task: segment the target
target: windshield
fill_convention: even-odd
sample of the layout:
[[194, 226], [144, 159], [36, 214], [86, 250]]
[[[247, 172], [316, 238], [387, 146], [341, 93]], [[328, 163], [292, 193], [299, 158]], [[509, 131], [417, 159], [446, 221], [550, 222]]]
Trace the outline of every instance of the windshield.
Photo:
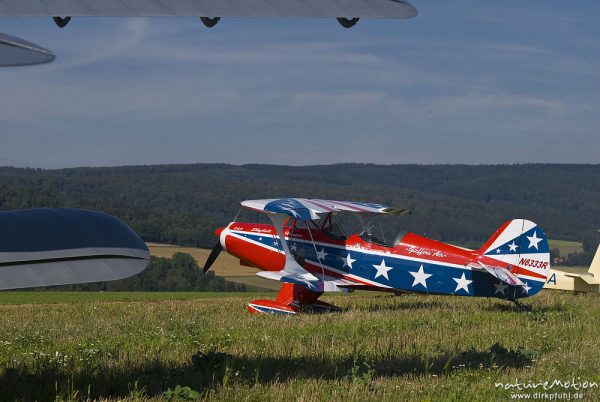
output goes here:
[[343, 240], [353, 234], [357, 234], [366, 242], [387, 247], [392, 247], [398, 244], [406, 232], [401, 229], [401, 222], [396, 217], [380, 214], [360, 214], [349, 212], [339, 212], [335, 214], [328, 214], [314, 224], [332, 238]]

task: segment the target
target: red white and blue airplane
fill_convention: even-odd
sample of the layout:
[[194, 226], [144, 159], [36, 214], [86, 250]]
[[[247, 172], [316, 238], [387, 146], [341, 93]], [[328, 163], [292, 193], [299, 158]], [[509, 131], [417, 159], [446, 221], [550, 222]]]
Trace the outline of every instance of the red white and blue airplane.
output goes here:
[[[339, 307], [317, 300], [325, 292], [336, 291], [369, 290], [499, 298], [517, 303], [519, 299], [535, 295], [545, 285], [550, 269], [550, 257], [546, 234], [534, 223], [524, 219], [513, 219], [503, 224], [479, 250], [470, 250], [443, 243], [408, 232], [400, 232], [393, 241], [387, 242], [375, 232], [374, 220], [385, 215], [406, 215], [411, 211], [371, 203], [334, 201], [317, 199], [285, 198], [281, 199], [250, 200], [242, 202], [243, 207], [266, 213], [272, 224], [234, 222], [216, 231], [219, 240], [206, 262], [204, 270], [208, 271], [222, 249], [240, 259], [241, 264], [262, 269], [257, 275], [282, 282], [282, 287], [275, 300], [254, 300], [247, 306], [250, 313], [296, 314], [303, 311], [338, 311]], [[344, 215], [354, 214], [360, 222], [361, 230], [351, 234], [345, 233], [340, 218]]]

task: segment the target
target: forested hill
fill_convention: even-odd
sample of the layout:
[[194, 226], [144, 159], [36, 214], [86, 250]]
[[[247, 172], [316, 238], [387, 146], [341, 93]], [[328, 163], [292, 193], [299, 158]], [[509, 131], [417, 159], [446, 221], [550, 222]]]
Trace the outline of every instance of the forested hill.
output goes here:
[[432, 210], [433, 202], [437, 201], [427, 235], [438, 239], [472, 245], [483, 242], [504, 222], [511, 217], [523, 217], [533, 220], [545, 230], [550, 238], [584, 241], [587, 249], [595, 248], [599, 240], [597, 231], [600, 227], [600, 165], [567, 165], [549, 164], [472, 166], [466, 165], [390, 165], [346, 164], [300, 167], [257, 165], [194, 164], [99, 168], [82, 168], [51, 170], [0, 168], [0, 209], [40, 207], [78, 207], [105, 211], [121, 218], [139, 232], [146, 241], [211, 247], [215, 241], [213, 231], [233, 218], [239, 208], [239, 202], [243, 199], [285, 197], [312, 197], [379, 202], [413, 209], [415, 214], [399, 221], [406, 229], [422, 233]]

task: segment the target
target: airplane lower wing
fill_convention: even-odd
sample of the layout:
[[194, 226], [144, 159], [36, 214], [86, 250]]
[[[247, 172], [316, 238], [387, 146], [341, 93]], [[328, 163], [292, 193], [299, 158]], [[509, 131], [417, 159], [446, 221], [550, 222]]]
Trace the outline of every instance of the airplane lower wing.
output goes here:
[[0, 290], [44, 286], [82, 283], [122, 279], [136, 274], [144, 270], [149, 264], [150, 254], [143, 240], [132, 230], [116, 218], [103, 213], [73, 209], [35, 209], [0, 212]]
[[304, 286], [309, 290], [317, 292], [341, 292], [348, 290], [344, 288], [356, 284], [346, 280], [326, 277], [322, 280], [317, 278], [310, 274], [310, 277], [299, 275], [290, 274], [283, 271], [262, 271], [257, 273], [258, 276], [268, 279], [280, 281], [281, 282]]
[[0, 0], [0, 16], [16, 17], [22, 16], [185, 16], [230, 17], [306, 17], [310, 18], [345, 17], [402, 19], [417, 16], [417, 10], [407, 0], [167, 0], [27, 0]]

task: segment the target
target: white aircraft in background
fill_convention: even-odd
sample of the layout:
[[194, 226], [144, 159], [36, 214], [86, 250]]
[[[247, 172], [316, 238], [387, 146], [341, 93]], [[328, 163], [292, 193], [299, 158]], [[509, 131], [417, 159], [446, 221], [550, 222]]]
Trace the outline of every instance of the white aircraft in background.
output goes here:
[[[52, 17], [56, 25], [61, 28], [66, 27], [73, 17], [87, 16], [100, 17], [118, 16], [135, 17], [164, 16], [198, 16], [206, 27], [213, 28], [223, 17], [230, 18], [335, 18], [345, 29], [354, 26], [360, 18], [375, 19], [403, 19], [417, 16], [417, 9], [406, 0], [226, 0], [98, 0], [94, 1], [84, 0], [0, 0], [0, 17]], [[0, 34], [0, 66], [30, 65], [51, 62], [55, 56], [45, 49], [20, 39]]]
[[558, 267], [551, 268], [549, 276], [544, 288], [547, 289], [566, 290], [582, 292], [600, 292], [600, 244], [588, 270], [584, 271], [580, 268]]

